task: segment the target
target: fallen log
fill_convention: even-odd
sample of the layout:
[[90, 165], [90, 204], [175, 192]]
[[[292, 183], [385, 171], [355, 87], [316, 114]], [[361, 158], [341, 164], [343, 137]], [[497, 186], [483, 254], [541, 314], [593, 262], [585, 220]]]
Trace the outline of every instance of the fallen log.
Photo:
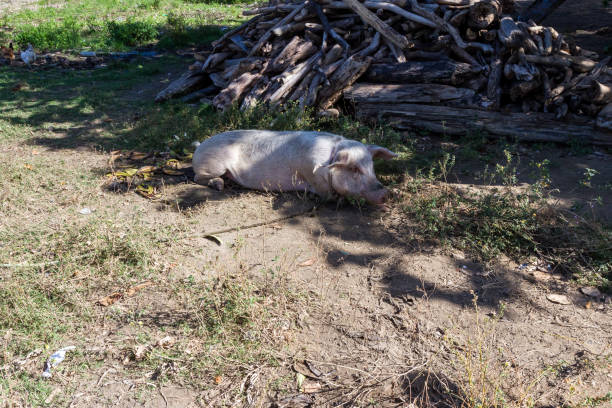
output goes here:
[[216, 96], [213, 100], [213, 106], [222, 111], [230, 107], [235, 103], [239, 103], [244, 95], [257, 80], [263, 75], [259, 74], [253, 74], [246, 72], [233, 81]]
[[448, 60], [440, 60], [436, 61], [410, 61], [400, 64], [373, 64], [365, 74], [365, 80], [377, 83], [439, 83], [456, 85], [462, 83], [467, 78], [479, 72], [480, 68], [464, 63], [459, 63]]
[[[392, 104], [374, 104], [366, 103], [357, 105], [355, 109], [357, 118], [380, 120], [398, 129], [424, 129], [441, 134], [460, 135], [475, 131], [486, 132], [492, 135], [506, 136], [519, 141], [567, 143], [579, 139], [585, 142], [612, 147], [612, 133], [595, 128], [595, 121], [586, 117], [572, 118], [572, 123], [556, 120], [553, 114], [541, 113], [504, 113], [446, 106], [396, 103]], [[605, 125], [605, 120], [600, 121]]]
[[395, 103], [399, 101], [403, 103], [426, 103], [430, 104], [445, 103], [452, 101], [468, 101], [475, 97], [475, 92], [470, 89], [438, 84], [381, 84], [359, 83], [346, 88], [343, 93], [344, 99], [357, 105], [365, 103], [371, 104], [384, 103]]
[[403, 36], [402, 36], [396, 31], [370, 11], [361, 3], [357, 0], [344, 0], [344, 3], [352, 10], [361, 17], [363, 21], [371, 26], [384, 37], [392, 43], [401, 49], [406, 50], [410, 48], [410, 42]]
[[158, 93], [155, 99], [155, 102], [161, 102], [174, 97], [180, 96], [195, 90], [203, 85], [206, 80], [205, 75], [192, 71], [188, 71], [179, 78], [171, 83], [165, 89]]
[[371, 63], [373, 57], [362, 57], [356, 54], [348, 58], [329, 78], [330, 85], [322, 89], [318, 97], [318, 105], [319, 109], [323, 110], [327, 109], [341, 96], [343, 89], [351, 85], [367, 70]]

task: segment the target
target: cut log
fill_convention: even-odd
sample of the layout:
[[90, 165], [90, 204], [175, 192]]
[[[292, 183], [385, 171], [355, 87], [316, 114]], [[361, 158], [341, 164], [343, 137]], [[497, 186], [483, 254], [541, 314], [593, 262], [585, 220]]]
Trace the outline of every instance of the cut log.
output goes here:
[[410, 48], [410, 42], [403, 36], [398, 33], [394, 29], [384, 22], [357, 0], [344, 0], [344, 3], [357, 14], [358, 14], [365, 23], [370, 25], [384, 37], [402, 50], [406, 50]]
[[281, 103], [287, 95], [304, 77], [321, 58], [323, 53], [318, 52], [307, 60], [301, 63], [283, 74], [283, 83], [269, 98], [269, 102], [273, 105]]
[[503, 17], [500, 21], [499, 28], [497, 32], [500, 42], [504, 45], [509, 48], [518, 48], [523, 44], [525, 37], [524, 33], [514, 21], [511, 17]]
[[257, 80], [261, 78], [262, 74], [253, 74], [246, 72], [233, 81], [216, 96], [213, 100], [213, 106], [218, 109], [223, 111], [230, 107], [235, 103], [240, 103], [245, 93], [248, 92], [251, 87]]
[[241, 105], [240, 109], [243, 110], [250, 109], [256, 106], [261, 100], [262, 95], [267, 91], [270, 81], [267, 76], [262, 76], [255, 84], [250, 91], [245, 97]]
[[[314, 11], [323, 25], [326, 34], [330, 36], [342, 46], [347, 54], [350, 48], [348, 43], [340, 36], [338, 34], [330, 25], [327, 17], [319, 5], [314, 1], [309, 1], [308, 4], [310, 9]], [[321, 50], [324, 51], [326, 46], [324, 43]], [[322, 41], [325, 43], [325, 40]]]
[[314, 76], [308, 88], [308, 92], [304, 103], [306, 107], [307, 106], [315, 106], [317, 100], [320, 87], [324, 80], [325, 76], [322, 72], [317, 72]]
[[191, 93], [181, 98], [181, 101], [186, 103], [190, 103], [217, 92], [218, 90], [217, 86], [212, 85]]
[[448, 60], [440, 60], [438, 61], [411, 61], [401, 64], [373, 64], [365, 75], [365, 79], [371, 82], [380, 83], [439, 83], [456, 85], [461, 83], [467, 78], [479, 72], [480, 68], [464, 63], [458, 63]]
[[278, 72], [286, 70], [288, 68], [293, 66], [300, 61], [311, 56], [317, 51], [317, 47], [312, 42], [303, 40], [299, 36], [295, 36], [285, 47], [280, 53], [268, 66], [267, 70], [270, 72]]
[[500, 15], [502, 10], [501, 3], [497, 0], [483, 0], [470, 7], [467, 20], [470, 27], [477, 29], [484, 29], [490, 26]]
[[412, 10], [416, 13], [432, 21], [441, 29], [449, 33], [459, 47], [464, 48], [468, 45], [464, 42], [456, 28], [451, 24], [435, 14], [434, 12], [430, 11], [423, 7], [418, 4], [416, 0], [409, 0], [411, 5]]
[[381, 36], [379, 32], [376, 32], [376, 33], [373, 37], [369, 45], [358, 53], [360, 56], [364, 57], [368, 56], [377, 51], [380, 45], [380, 40]]
[[601, 129], [605, 131], [611, 132], [612, 135], [612, 104], [608, 104], [601, 110], [597, 116], [596, 122], [596, 126]]
[[475, 95], [474, 90], [439, 84], [381, 84], [357, 83], [345, 89], [343, 93], [345, 99], [355, 104], [369, 103], [369, 104], [402, 102], [403, 103], [426, 103], [430, 104], [441, 103], [446, 103], [450, 101], [463, 101], [473, 99]]
[[259, 40], [251, 50], [247, 56], [252, 56], [259, 51], [259, 50], [268, 40], [272, 36], [274, 28], [280, 27], [290, 22], [296, 14], [300, 12], [307, 4], [303, 3], [293, 9], [289, 14], [282, 19], [265, 33]]
[[612, 146], [612, 133], [595, 129], [595, 121], [587, 118], [573, 118], [571, 123], [566, 123], [556, 120], [553, 114], [541, 113], [524, 114], [520, 113], [504, 113], [444, 106], [396, 103], [392, 104], [377, 104], [361, 104], [356, 106], [356, 114], [359, 118], [381, 120], [398, 129], [424, 129], [441, 134], [462, 135], [474, 131], [486, 132], [493, 135], [507, 136], [520, 141], [568, 143], [578, 138], [584, 141], [599, 145]]
[[329, 79], [330, 85], [322, 89], [318, 98], [318, 107], [322, 110], [329, 108], [341, 95], [343, 89], [353, 84], [369, 67], [373, 57], [362, 57], [358, 55], [353, 55], [346, 60], [331, 76]]
[[497, 58], [491, 64], [489, 76], [487, 86], [487, 97], [492, 104], [490, 109], [497, 110], [501, 107], [501, 95], [502, 91], [501, 86], [502, 67], [502, 63], [501, 59]]
[[211, 69], [215, 68], [218, 64], [222, 62], [231, 56], [232, 54], [228, 52], [222, 52], [218, 53], [215, 53], [210, 55], [206, 60], [203, 65], [201, 69], [201, 71], [206, 72], [210, 72]]
[[612, 85], [604, 84], [594, 80], [591, 88], [590, 95], [591, 101], [600, 104], [605, 104], [612, 103]]
[[202, 87], [202, 86], [206, 81], [206, 76], [200, 73], [196, 73], [192, 71], [188, 71], [179, 78], [168, 85], [165, 89], [158, 93], [155, 99], [155, 102], [162, 102], [174, 97], [180, 96]]
[[343, 49], [341, 45], [339, 44], [335, 44], [325, 55], [322, 65], [325, 66], [329, 65], [335, 62], [341, 58], [343, 53]]
[[594, 68], [597, 64], [597, 62], [587, 58], [579, 56], [569, 56], [560, 55], [548, 56], [530, 55], [526, 55], [526, 60], [532, 63], [563, 68], [570, 67], [578, 72], [587, 72]]

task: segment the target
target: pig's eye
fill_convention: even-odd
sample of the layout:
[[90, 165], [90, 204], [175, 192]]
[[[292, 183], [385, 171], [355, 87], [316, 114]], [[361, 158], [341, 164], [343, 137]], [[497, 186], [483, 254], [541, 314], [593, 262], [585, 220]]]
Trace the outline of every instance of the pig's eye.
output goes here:
[[359, 168], [358, 167], [354, 167], [351, 169], [353, 173], [357, 174], [361, 174], [361, 172]]

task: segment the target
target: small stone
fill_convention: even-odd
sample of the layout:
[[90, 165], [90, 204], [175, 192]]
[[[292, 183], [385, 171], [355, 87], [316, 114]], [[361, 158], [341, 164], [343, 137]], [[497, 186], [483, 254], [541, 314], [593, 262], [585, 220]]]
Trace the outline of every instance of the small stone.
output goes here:
[[545, 297], [550, 301], [550, 302], [563, 305], [568, 305], [572, 303], [566, 295], [556, 294], [550, 294]]
[[591, 297], [598, 298], [602, 296], [601, 292], [596, 288], [592, 287], [583, 287], [579, 290], [585, 295]]

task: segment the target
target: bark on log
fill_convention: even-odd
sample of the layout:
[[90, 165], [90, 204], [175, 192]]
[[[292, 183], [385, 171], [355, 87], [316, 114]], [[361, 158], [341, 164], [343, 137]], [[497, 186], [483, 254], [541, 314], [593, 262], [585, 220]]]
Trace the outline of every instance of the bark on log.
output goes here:
[[291, 21], [295, 15], [301, 11], [306, 5], [306, 3], [302, 3], [302, 4], [293, 9], [289, 14], [282, 19], [265, 33], [255, 45], [251, 50], [247, 56], [252, 56], [259, 51], [259, 50], [264, 44], [272, 35], [274, 29], [284, 25]]
[[595, 121], [588, 118], [573, 118], [571, 123], [566, 123], [556, 120], [553, 114], [541, 113], [524, 114], [520, 113], [504, 113], [444, 106], [413, 104], [380, 104], [361, 104], [356, 106], [356, 114], [358, 118], [382, 120], [398, 129], [424, 129], [441, 134], [462, 135], [474, 130], [487, 132], [494, 135], [507, 136], [522, 141], [567, 143], [578, 138], [594, 144], [612, 146], [612, 133], [596, 130]]
[[605, 104], [612, 103], [612, 85], [604, 84], [597, 81], [593, 81], [590, 93], [591, 101], [600, 104]]
[[383, 103], [395, 103], [399, 101], [406, 103], [426, 103], [430, 104], [441, 103], [445, 103], [451, 101], [466, 101], [474, 98], [475, 92], [470, 89], [438, 84], [381, 84], [357, 83], [345, 89], [343, 93], [345, 99], [358, 105], [364, 103], [372, 104]]
[[252, 88], [250, 92], [246, 95], [241, 105], [240, 109], [242, 110], [249, 109], [255, 107], [257, 103], [261, 101], [261, 97], [267, 90], [271, 80], [266, 76], [262, 76]]
[[319, 94], [318, 108], [323, 110], [329, 108], [341, 95], [343, 89], [353, 84], [369, 67], [373, 57], [362, 57], [358, 55], [353, 55], [346, 60], [332, 75], [329, 79], [330, 86], [323, 88]]
[[224, 110], [230, 107], [235, 103], [239, 103], [246, 92], [248, 92], [251, 87], [262, 75], [260, 74], [253, 74], [246, 72], [241, 75], [233, 81], [213, 99], [213, 106], [220, 110]]
[[199, 73], [195, 73], [192, 71], [188, 71], [179, 78], [168, 85], [165, 89], [158, 93], [155, 99], [155, 102], [161, 102], [177, 96], [183, 95], [200, 87], [206, 81], [206, 75]]
[[231, 53], [227, 52], [221, 52], [219, 53], [215, 53], [210, 55], [206, 60], [203, 65], [201, 69], [201, 71], [206, 72], [210, 72], [210, 70], [225, 60], [230, 56], [232, 55]]
[[498, 37], [502, 44], [509, 48], [518, 48], [523, 44], [525, 37], [523, 32], [514, 21], [511, 17], [503, 17], [500, 21], [498, 32], [497, 30]]
[[303, 40], [299, 36], [295, 36], [272, 62], [268, 66], [267, 71], [272, 72], [278, 72], [283, 71], [299, 62], [300, 61], [311, 56], [317, 51], [317, 47], [312, 42]]
[[612, 133], [612, 104], [608, 104], [600, 111], [597, 117], [596, 121], [596, 125], [598, 128]]
[[491, 65], [487, 87], [487, 97], [492, 104], [491, 107], [494, 110], [499, 110], [501, 103], [501, 95], [502, 91], [501, 87], [502, 63], [501, 59], [497, 58], [491, 64]]
[[318, 52], [307, 60], [296, 66], [292, 69], [283, 74], [284, 78], [283, 83], [269, 98], [269, 102], [274, 105], [282, 102], [287, 94], [293, 89], [322, 57], [322, 53]]
[[357, 0], [344, 0], [344, 3], [352, 10], [361, 17], [363, 21], [371, 26], [381, 33], [381, 35], [397, 46], [401, 49], [406, 50], [410, 48], [410, 42], [387, 24], [384, 22]]
[[579, 56], [573, 56], [553, 55], [549, 56], [527, 55], [525, 57], [527, 61], [532, 63], [564, 68], [569, 67], [578, 72], [587, 72], [594, 68], [597, 64], [597, 62], [587, 58]]
[[369, 81], [379, 83], [439, 83], [456, 85], [462, 83], [466, 78], [479, 72], [481, 70], [465, 63], [458, 63], [448, 60], [439, 60], [437, 61], [411, 61], [401, 64], [373, 64], [367, 72], [364, 78]]
[[369, 45], [358, 53], [360, 56], [364, 57], [368, 56], [377, 51], [377, 50], [380, 45], [380, 41], [381, 35], [378, 31], [373, 37]]

